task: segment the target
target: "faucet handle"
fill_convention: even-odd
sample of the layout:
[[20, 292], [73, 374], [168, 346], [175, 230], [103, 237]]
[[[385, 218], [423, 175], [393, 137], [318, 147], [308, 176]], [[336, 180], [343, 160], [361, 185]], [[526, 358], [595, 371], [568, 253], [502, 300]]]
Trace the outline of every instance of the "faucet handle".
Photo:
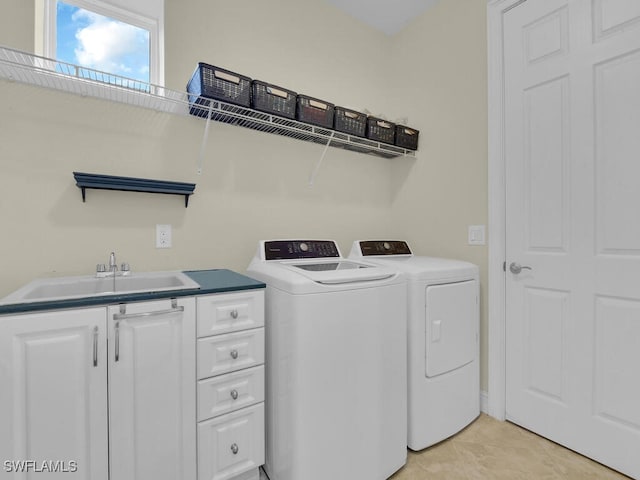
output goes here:
[[120, 268], [122, 272], [128, 272], [130, 271], [130, 267], [129, 263], [123, 262]]
[[106, 265], [104, 264], [97, 264], [96, 267], [96, 273], [101, 273], [106, 272]]

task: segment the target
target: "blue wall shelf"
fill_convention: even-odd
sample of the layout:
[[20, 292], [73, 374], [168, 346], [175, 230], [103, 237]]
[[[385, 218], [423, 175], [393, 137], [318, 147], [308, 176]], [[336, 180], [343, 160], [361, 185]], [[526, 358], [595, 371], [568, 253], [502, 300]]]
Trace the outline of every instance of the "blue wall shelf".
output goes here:
[[185, 197], [185, 208], [188, 206], [189, 196], [193, 194], [196, 184], [178, 182], [128, 177], [72, 172], [76, 181], [76, 185], [81, 189], [83, 202], [86, 200], [86, 189], [97, 189], [110, 190], [131, 191], [152, 193], [165, 194], [181, 195]]

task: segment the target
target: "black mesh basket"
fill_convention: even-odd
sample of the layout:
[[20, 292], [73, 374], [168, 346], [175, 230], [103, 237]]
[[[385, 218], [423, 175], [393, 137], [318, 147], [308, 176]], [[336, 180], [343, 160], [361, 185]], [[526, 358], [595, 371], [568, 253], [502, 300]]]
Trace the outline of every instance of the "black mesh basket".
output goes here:
[[412, 150], [417, 150], [418, 143], [419, 131], [415, 129], [406, 126], [400, 125], [396, 125], [395, 145], [404, 148]]
[[[205, 97], [245, 107], [250, 107], [251, 103], [251, 78], [244, 76], [230, 71], [201, 62], [196, 69], [192, 77], [187, 86], [187, 91], [189, 94], [189, 101], [193, 104], [190, 110], [192, 114], [200, 116], [206, 116], [208, 111], [206, 108], [210, 102], [197, 97]], [[202, 109], [194, 105], [203, 105]]]
[[394, 123], [375, 117], [367, 117], [367, 138], [380, 142], [393, 145], [395, 140], [395, 129], [396, 125]]
[[252, 107], [257, 110], [291, 119], [295, 119], [296, 113], [296, 92], [273, 85], [257, 80], [252, 80]]
[[361, 137], [366, 137], [367, 116], [366, 114], [352, 110], [347, 109], [343, 107], [337, 106], [335, 108], [334, 121], [334, 130], [345, 133]]
[[297, 95], [297, 120], [307, 123], [327, 128], [333, 128], [334, 110], [334, 104], [304, 95]]

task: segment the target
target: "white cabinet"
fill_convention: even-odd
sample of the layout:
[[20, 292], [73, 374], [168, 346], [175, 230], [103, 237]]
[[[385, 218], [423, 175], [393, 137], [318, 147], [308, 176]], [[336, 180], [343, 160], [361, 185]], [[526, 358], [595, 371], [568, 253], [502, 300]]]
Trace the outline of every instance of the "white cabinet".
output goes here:
[[195, 299], [190, 296], [178, 299], [126, 304], [108, 307], [109, 340], [109, 408], [110, 480], [196, 480], [195, 428], [196, 421], [195, 364]]
[[[229, 293], [142, 302], [82, 309], [48, 311], [0, 316], [0, 479], [31, 478], [34, 473], [55, 469], [88, 480], [258, 480], [258, 466], [264, 464], [264, 292], [260, 289]], [[38, 478], [48, 478], [47, 473], [38, 473]]]
[[247, 330], [197, 339], [197, 358], [198, 364], [197, 369], [198, 379], [201, 379], [257, 365], [263, 364], [265, 352], [264, 347], [264, 328]]
[[214, 480], [236, 480], [240, 474], [244, 474], [242, 478], [252, 478], [246, 474], [253, 472], [257, 479], [258, 472], [257, 468], [264, 462], [264, 413], [263, 402], [251, 407], [241, 409], [233, 412], [198, 424], [198, 446], [199, 458], [203, 459], [199, 464], [199, 478]]
[[199, 297], [198, 302], [197, 330], [198, 336], [202, 337], [261, 327], [264, 325], [264, 296], [256, 294], [255, 290], [244, 291], [225, 294], [218, 294]]
[[237, 409], [264, 401], [265, 383], [264, 378], [265, 374], [263, 364], [255, 367], [249, 368], [224, 375], [220, 375], [198, 382], [198, 420], [201, 421], [233, 411]]
[[198, 444], [198, 480], [246, 480], [258, 478], [258, 467], [263, 464], [265, 454], [264, 431], [264, 293], [261, 289], [236, 293], [197, 297], [198, 336], [197, 345], [198, 408], [197, 440]]
[[[48, 478], [46, 473], [35, 475], [36, 471], [69, 471], [74, 478], [104, 480], [108, 479], [107, 410], [106, 308], [85, 309], [14, 315], [0, 317], [0, 458], [3, 463], [0, 470], [0, 478]], [[25, 461], [35, 462], [18, 465]]]
[[95, 480], [196, 480], [195, 298], [186, 297], [105, 307], [25, 314], [0, 317], [0, 456], [3, 462], [0, 478], [32, 478], [9, 472], [5, 461], [34, 461], [26, 466], [32, 474], [57, 468], [77, 471], [73, 477]]

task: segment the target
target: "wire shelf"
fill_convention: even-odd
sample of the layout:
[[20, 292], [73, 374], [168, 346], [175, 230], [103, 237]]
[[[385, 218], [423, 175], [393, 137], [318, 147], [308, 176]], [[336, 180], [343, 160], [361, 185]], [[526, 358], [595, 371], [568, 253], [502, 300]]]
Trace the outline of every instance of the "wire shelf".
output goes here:
[[268, 114], [251, 109], [204, 97], [189, 96], [187, 92], [181, 92], [96, 70], [51, 59], [0, 46], [0, 77], [9, 80], [84, 96], [92, 97], [159, 111], [182, 115], [193, 115], [216, 121], [301, 140], [388, 158], [404, 156], [415, 157], [417, 152], [399, 147]]
[[317, 126], [265, 113], [244, 107], [238, 106], [215, 100], [199, 97], [199, 104], [191, 106], [191, 114], [201, 116], [216, 121], [235, 125], [260, 131], [324, 145], [328, 144], [333, 147], [343, 148], [364, 153], [369, 153], [388, 158], [392, 158], [400, 156], [415, 156], [415, 152], [391, 145], [382, 143]]

